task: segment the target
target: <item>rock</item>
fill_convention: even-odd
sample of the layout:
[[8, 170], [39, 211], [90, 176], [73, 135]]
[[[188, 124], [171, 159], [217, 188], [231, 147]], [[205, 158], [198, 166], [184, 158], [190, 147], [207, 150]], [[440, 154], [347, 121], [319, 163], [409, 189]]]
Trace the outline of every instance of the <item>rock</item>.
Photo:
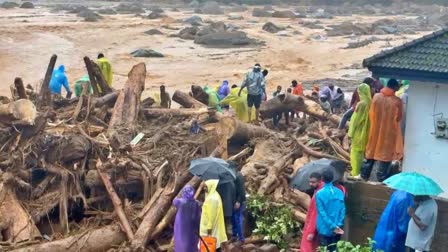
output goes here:
[[164, 55], [158, 52], [151, 49], [139, 49], [135, 51], [130, 54], [134, 57], [155, 57], [160, 58], [164, 57]]
[[150, 13], [146, 18], [151, 19], [158, 19], [168, 17], [162, 12], [160, 12], [154, 11]]
[[193, 0], [193, 1], [189, 3], [189, 7], [195, 9], [196, 9], [200, 7], [200, 3], [196, 0]]
[[254, 8], [252, 14], [255, 17], [272, 17], [272, 14], [269, 12], [265, 10], [258, 8]]
[[104, 8], [106, 9], [102, 9], [98, 10], [99, 15], [100, 14], [107, 15], [116, 15], [117, 13], [114, 9], [110, 8]]
[[245, 18], [243, 16], [237, 15], [230, 15], [229, 18], [229, 20], [242, 20]]
[[164, 34], [160, 31], [156, 29], [151, 29], [149, 30], [144, 32], [145, 34], [150, 35], [162, 35]]
[[34, 9], [35, 7], [33, 3], [29, 2], [24, 2], [20, 7], [20, 8], [27, 9]]
[[178, 37], [182, 39], [189, 40], [194, 40], [196, 36], [199, 31], [200, 30], [196, 27], [186, 27], [179, 32]]
[[275, 11], [272, 15], [272, 17], [277, 18], [296, 18], [296, 14], [294, 12], [287, 10], [283, 11]]
[[266, 244], [261, 247], [258, 249], [262, 252], [280, 252], [280, 251], [276, 245], [272, 244]]
[[10, 9], [15, 8], [20, 6], [17, 3], [13, 2], [3, 2], [0, 6], [1, 8]]
[[140, 14], [145, 13], [145, 10], [143, 8], [141, 4], [135, 3], [121, 3], [116, 7], [116, 11], [121, 14]]
[[285, 30], [285, 29], [286, 28], [280, 27], [276, 25], [271, 22], [267, 22], [269, 23], [264, 24], [262, 28], [265, 31], [272, 33], [276, 33], [280, 31]]
[[200, 36], [201, 36], [213, 33], [222, 32], [226, 31], [227, 27], [224, 22], [214, 22], [206, 26], [199, 31], [197, 35]]
[[201, 17], [194, 15], [196, 16], [193, 16], [189, 18], [183, 20], [183, 23], [190, 24], [194, 26], [200, 26], [203, 21]]
[[324, 29], [324, 26], [323, 26], [318, 23], [321, 23], [317, 21], [315, 22], [303, 22], [300, 24], [304, 27], [311, 29]]
[[213, 47], [220, 47], [239, 46], [252, 44], [254, 41], [247, 37], [246, 33], [239, 31], [227, 32], [229, 31], [223, 31], [225, 32], [220, 32], [207, 34], [202, 36], [196, 36], [194, 43], [199, 44], [207, 45]]
[[224, 12], [223, 10], [217, 2], [211, 1], [210, 2], [206, 2], [202, 8], [201, 9], [203, 14], [216, 15], [220, 15], [224, 14]]
[[88, 22], [96, 22], [100, 19], [103, 18], [98, 14], [89, 9], [85, 9], [87, 10], [84, 10], [79, 13], [78, 12], [78, 16], [84, 18], [85, 21]]

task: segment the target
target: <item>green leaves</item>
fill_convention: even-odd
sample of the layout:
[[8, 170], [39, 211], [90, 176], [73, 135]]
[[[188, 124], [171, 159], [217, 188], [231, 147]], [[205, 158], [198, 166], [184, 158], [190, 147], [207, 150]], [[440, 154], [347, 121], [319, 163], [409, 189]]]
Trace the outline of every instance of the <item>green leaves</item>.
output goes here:
[[285, 205], [272, 204], [266, 197], [257, 195], [249, 197], [247, 208], [256, 220], [256, 229], [252, 232], [263, 236], [265, 240], [276, 244], [281, 249], [287, 249], [289, 245], [285, 236], [292, 233], [299, 227], [299, 223], [295, 221], [290, 207]]
[[[337, 244], [337, 248], [338, 252], [383, 252], [382, 250], [378, 250], [372, 251], [373, 244], [376, 242], [371, 239], [372, 238], [367, 238], [368, 242], [367, 244], [361, 245], [356, 245], [356, 246], [351, 243], [347, 241], [339, 241]], [[318, 251], [321, 252], [328, 252], [327, 248], [325, 247], [319, 247]]]

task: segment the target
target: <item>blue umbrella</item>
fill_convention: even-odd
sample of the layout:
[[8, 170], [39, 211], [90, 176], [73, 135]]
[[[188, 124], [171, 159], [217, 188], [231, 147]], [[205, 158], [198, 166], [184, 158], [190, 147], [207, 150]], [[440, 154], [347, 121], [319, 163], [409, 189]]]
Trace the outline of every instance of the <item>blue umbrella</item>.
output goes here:
[[435, 181], [428, 177], [418, 173], [414, 172], [402, 172], [391, 177], [387, 179], [383, 182], [388, 186], [394, 189], [403, 191], [407, 192], [416, 196], [421, 195], [436, 196], [444, 192], [441, 188]]
[[229, 164], [225, 160], [217, 158], [211, 157], [203, 158], [192, 160], [189, 168], [190, 173], [201, 178], [201, 180], [219, 179], [221, 184], [235, 181], [236, 177], [235, 171], [231, 170]]

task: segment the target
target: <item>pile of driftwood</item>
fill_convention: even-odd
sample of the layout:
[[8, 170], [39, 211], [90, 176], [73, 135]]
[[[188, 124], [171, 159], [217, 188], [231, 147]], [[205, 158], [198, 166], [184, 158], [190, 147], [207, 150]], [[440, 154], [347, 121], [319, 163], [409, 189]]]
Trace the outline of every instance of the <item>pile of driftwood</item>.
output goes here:
[[[314, 158], [333, 158], [349, 161], [347, 142], [344, 135], [339, 135], [331, 128], [340, 121], [338, 116], [326, 114], [314, 100], [303, 97], [283, 95], [262, 104], [261, 113], [266, 120], [260, 126], [249, 124], [219, 113], [207, 107], [207, 94], [199, 87], [193, 85], [191, 95], [176, 90], [172, 99], [182, 106], [178, 109], [156, 108], [151, 97], [141, 101], [141, 94], [145, 88], [146, 66], [142, 63], [133, 66], [123, 90], [114, 90], [108, 87], [95, 63], [86, 57], [84, 60], [94, 92], [91, 96], [85, 92], [80, 98], [67, 99], [50, 94], [48, 85], [57, 59], [55, 55], [51, 58], [43, 83], [37, 92], [17, 78], [11, 87], [12, 98], [1, 98], [0, 118], [0, 250], [23, 251], [172, 251], [172, 229], [176, 210], [172, 206], [173, 199], [179, 195], [183, 186], [189, 184], [198, 189], [198, 196], [201, 192], [201, 181], [187, 172], [189, 162], [195, 158], [214, 156], [238, 162], [246, 179], [249, 193], [267, 195], [277, 202], [293, 206], [295, 216], [300, 223], [304, 222], [310, 199], [307, 194], [288, 188], [287, 180], [302, 166]], [[290, 110], [302, 111], [308, 117], [291, 123], [285, 131], [272, 130], [269, 119], [273, 114]], [[191, 124], [200, 124], [200, 133], [191, 133]], [[88, 90], [86, 82], [82, 90]]]

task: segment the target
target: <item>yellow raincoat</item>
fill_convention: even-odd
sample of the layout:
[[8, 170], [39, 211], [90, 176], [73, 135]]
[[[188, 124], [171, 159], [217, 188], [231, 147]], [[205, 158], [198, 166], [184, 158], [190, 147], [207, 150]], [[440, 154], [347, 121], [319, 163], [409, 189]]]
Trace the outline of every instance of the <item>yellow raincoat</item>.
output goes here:
[[201, 219], [200, 224], [200, 236], [208, 236], [208, 230], [212, 230], [211, 236], [217, 239], [217, 248], [220, 248], [221, 244], [222, 243], [227, 241], [226, 229], [224, 220], [223, 207], [221, 198], [219, 194], [216, 189], [220, 180], [209, 180], [205, 182], [208, 190], [202, 209]]
[[[244, 122], [249, 122], [248, 111], [249, 108], [247, 104], [247, 91], [246, 89], [242, 90], [241, 95], [242, 96], [238, 96], [238, 93], [240, 89], [241, 88], [237, 87], [231, 89], [229, 95], [227, 96], [222, 100], [220, 101], [221, 105], [229, 105], [235, 111], [236, 117], [240, 120]], [[252, 108], [253, 110], [251, 114], [253, 121], [255, 118], [255, 110], [256, 109]]]
[[369, 112], [371, 101], [371, 91], [368, 85], [363, 83], [359, 85], [358, 89], [358, 93], [360, 98], [360, 102], [356, 106], [355, 111], [350, 121], [348, 135], [351, 139], [352, 144], [351, 149], [350, 158], [352, 170], [352, 176], [358, 176], [360, 172], [369, 135], [370, 122], [369, 117]]
[[112, 82], [113, 76], [112, 67], [108, 59], [107, 59], [103, 57], [97, 60], [97, 63], [106, 81], [111, 88], [112, 86]]

